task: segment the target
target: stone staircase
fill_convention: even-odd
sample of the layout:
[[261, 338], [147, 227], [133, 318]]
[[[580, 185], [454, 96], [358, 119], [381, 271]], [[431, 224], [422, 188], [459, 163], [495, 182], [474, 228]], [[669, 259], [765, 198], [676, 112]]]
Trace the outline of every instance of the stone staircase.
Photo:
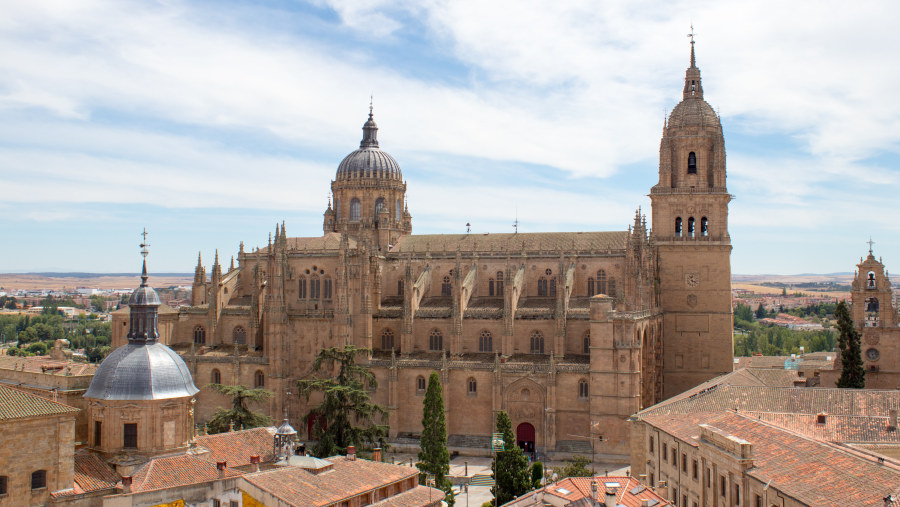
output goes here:
[[592, 448], [590, 442], [583, 440], [558, 440], [556, 446], [556, 453], [579, 454], [583, 454], [590, 455], [592, 452]]
[[448, 435], [448, 447], [461, 447], [485, 449], [490, 449], [490, 436], [462, 435]]

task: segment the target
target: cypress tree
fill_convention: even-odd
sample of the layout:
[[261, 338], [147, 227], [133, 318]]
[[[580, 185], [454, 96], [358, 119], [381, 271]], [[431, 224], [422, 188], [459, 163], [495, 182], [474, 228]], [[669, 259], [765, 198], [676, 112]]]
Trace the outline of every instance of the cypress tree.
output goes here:
[[500, 410], [497, 415], [496, 432], [503, 435], [504, 451], [497, 452], [492, 468], [495, 483], [494, 492], [496, 499], [496, 505], [502, 505], [528, 492], [531, 488], [531, 480], [528, 461], [521, 448], [516, 445], [510, 418], [506, 412]]
[[837, 384], [838, 388], [852, 388], [861, 389], [865, 387], [865, 371], [861, 354], [861, 338], [859, 333], [855, 328], [846, 301], [840, 301], [835, 310], [835, 315], [839, 332], [838, 343], [841, 352], [842, 372]]
[[424, 484], [427, 474], [434, 475], [435, 486], [448, 493], [448, 504], [453, 500], [450, 491], [452, 484], [448, 478], [450, 457], [447, 447], [447, 435], [443, 397], [438, 372], [432, 372], [429, 378], [423, 405], [422, 432], [417, 466], [420, 471], [420, 483]]

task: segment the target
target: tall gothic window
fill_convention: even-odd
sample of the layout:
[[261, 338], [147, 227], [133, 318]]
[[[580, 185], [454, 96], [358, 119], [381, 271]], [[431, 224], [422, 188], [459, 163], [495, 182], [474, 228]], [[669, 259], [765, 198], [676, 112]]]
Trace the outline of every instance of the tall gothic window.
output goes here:
[[352, 198], [350, 205], [350, 221], [361, 221], [361, 204], [359, 198]]
[[381, 345], [382, 350], [390, 350], [394, 349], [395, 344], [394, 343], [394, 332], [390, 329], [385, 329], [382, 333], [382, 341]]
[[592, 296], [596, 294], [595, 289], [595, 281], [593, 277], [589, 277], [587, 283], [587, 294], [588, 296]]
[[692, 238], [694, 237], [695, 229], [695, 221], [693, 217], [690, 217], [688, 221], [688, 237]]
[[206, 335], [204, 326], [195, 326], [193, 333], [193, 339], [195, 344], [201, 345], [205, 344], [206, 340]]
[[610, 277], [608, 285], [609, 289], [608, 295], [614, 298], [618, 297], [617, 296], [617, 291], [616, 282], [615, 278], [611, 277]]
[[396, 202], [396, 220], [400, 221], [399, 220], [402, 215], [402, 201], [403, 200], [399, 199]]
[[557, 293], [556, 280], [555, 276], [554, 278], [550, 278], [549, 283], [549, 296], [551, 297], [555, 297]]
[[441, 296], [452, 296], [452, 289], [451, 280], [449, 276], [445, 276], [442, 280], [441, 291]]
[[378, 197], [380, 198], [376, 199], [375, 206], [375, 208], [376, 218], [378, 213], [385, 209], [385, 202], [384, 198]]
[[244, 328], [240, 326], [236, 326], [233, 331], [233, 343], [237, 345], [242, 345], [246, 344], [246, 332]]
[[489, 296], [494, 296], [495, 294], [495, 279], [493, 278], [489, 278], [488, 284], [488, 288]]
[[258, 388], [263, 388], [265, 385], [265, 375], [263, 371], [259, 370], [257, 370], [255, 374], [255, 387]]
[[399, 296], [403, 296], [404, 288], [404, 279], [400, 278], [397, 283], [397, 295]]
[[700, 235], [704, 237], [708, 236], [708, 221], [707, 217], [702, 217], [700, 223]]
[[430, 334], [429, 339], [429, 350], [435, 351], [439, 351], [443, 350], [443, 341], [442, 334], [439, 330], [433, 329]]
[[309, 295], [310, 299], [320, 299], [320, 290], [321, 286], [319, 276], [312, 276], [310, 279]]
[[687, 170], [688, 174], [697, 174], [697, 167], [696, 156], [694, 152], [690, 152], [688, 156], [688, 166]]
[[334, 200], [334, 205], [335, 217], [338, 221], [339, 220], [341, 216], [340, 207], [340, 203], [339, 201], [336, 197]]
[[496, 274], [496, 291], [498, 296], [502, 296], [504, 289], [504, 275], [502, 271], [498, 271]]
[[307, 299], [307, 287], [306, 278], [300, 275], [298, 285], [298, 299]]
[[681, 217], [677, 217], [675, 220], [675, 236], [679, 238], [682, 234], [682, 221]]
[[418, 394], [424, 393], [426, 389], [426, 382], [424, 377], [422, 376], [418, 376], [416, 380], [416, 389]]
[[590, 352], [590, 332], [589, 330], [584, 333], [583, 338], [583, 353], [585, 354], [589, 354]]
[[480, 333], [479, 342], [479, 352], [493, 352], [492, 341], [492, 335], [489, 330], [484, 330]]
[[211, 373], [211, 382], [215, 384], [221, 384], [221, 374], [219, 370], [217, 369], [213, 369]]
[[589, 386], [587, 381], [583, 379], [579, 381], [578, 391], [578, 395], [579, 399], [586, 400], [589, 396]]
[[477, 393], [477, 383], [475, 379], [471, 377], [467, 380], [468, 386], [468, 394], [471, 395], [476, 395]]
[[538, 281], [538, 288], [537, 292], [539, 297], [548, 296], [548, 282], [546, 278], [542, 277]]
[[597, 271], [597, 281], [596, 294], [607, 294], [607, 276], [605, 270], [601, 269]]
[[332, 279], [326, 276], [323, 280], [323, 299], [328, 300], [332, 300]]
[[544, 354], [544, 338], [541, 332], [536, 330], [531, 334], [530, 341], [530, 352], [533, 354]]

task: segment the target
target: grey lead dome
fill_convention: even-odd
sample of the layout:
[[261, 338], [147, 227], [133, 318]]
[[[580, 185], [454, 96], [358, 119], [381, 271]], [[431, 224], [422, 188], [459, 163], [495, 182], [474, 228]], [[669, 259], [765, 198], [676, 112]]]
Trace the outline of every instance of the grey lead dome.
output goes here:
[[373, 114], [370, 108], [369, 117], [363, 127], [363, 137], [359, 149], [354, 151], [345, 157], [340, 164], [337, 171], [336, 180], [373, 179], [402, 181], [402, 175], [399, 165], [394, 158], [387, 153], [379, 149], [377, 138], [377, 126], [373, 118]]
[[113, 351], [100, 365], [84, 397], [107, 400], [153, 400], [186, 397], [196, 394], [199, 390], [195, 387], [188, 367], [178, 354], [161, 343], [146, 344], [130, 342]]

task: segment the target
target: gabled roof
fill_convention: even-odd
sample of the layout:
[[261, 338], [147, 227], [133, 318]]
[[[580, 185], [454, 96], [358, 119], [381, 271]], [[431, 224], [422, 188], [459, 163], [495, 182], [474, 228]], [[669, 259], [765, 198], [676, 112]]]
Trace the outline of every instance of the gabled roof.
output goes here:
[[621, 505], [627, 507], [641, 507], [643, 501], [647, 499], [653, 507], [663, 507], [672, 505], [668, 501], [634, 477], [628, 476], [598, 476], [594, 477], [569, 477], [548, 485], [541, 490], [530, 492], [507, 505], [526, 507], [534, 505], [533, 498], [535, 494], [558, 497], [566, 501], [568, 506], [591, 505], [590, 500], [592, 493], [591, 483], [594, 479], [597, 484], [597, 498], [599, 505], [604, 505], [606, 493], [611, 492], [615, 494], [617, 506]]
[[222, 433], [211, 435], [202, 435], [197, 437], [196, 441], [199, 446], [209, 451], [209, 454], [201, 454], [197, 457], [214, 463], [225, 461], [229, 467], [238, 467], [250, 464], [250, 456], [258, 455], [263, 463], [273, 461], [273, 437], [276, 430], [270, 426]]
[[77, 452], [74, 457], [75, 466], [74, 471], [74, 478], [77, 490], [81, 492], [89, 492], [107, 489], [115, 488], [117, 483], [120, 479], [119, 475], [105, 462], [96, 455], [88, 452]]
[[0, 384], [0, 420], [7, 421], [17, 419], [41, 416], [70, 415], [74, 418], [79, 409], [10, 387]]
[[556, 255], [561, 251], [620, 251], [625, 249], [629, 234], [627, 231], [602, 231], [600, 232], [560, 232], [526, 233], [452, 234], [417, 235], [402, 236], [391, 249], [391, 253], [455, 252], [458, 247], [461, 252], [509, 252], [513, 254], [523, 251], [546, 251], [550, 255]]
[[[178, 456], [155, 458], [150, 460], [133, 473], [132, 492], [172, 488], [181, 486], [219, 480], [219, 473], [216, 464], [190, 455], [178, 455]], [[223, 474], [225, 478], [242, 476], [242, 472], [227, 467]]]

